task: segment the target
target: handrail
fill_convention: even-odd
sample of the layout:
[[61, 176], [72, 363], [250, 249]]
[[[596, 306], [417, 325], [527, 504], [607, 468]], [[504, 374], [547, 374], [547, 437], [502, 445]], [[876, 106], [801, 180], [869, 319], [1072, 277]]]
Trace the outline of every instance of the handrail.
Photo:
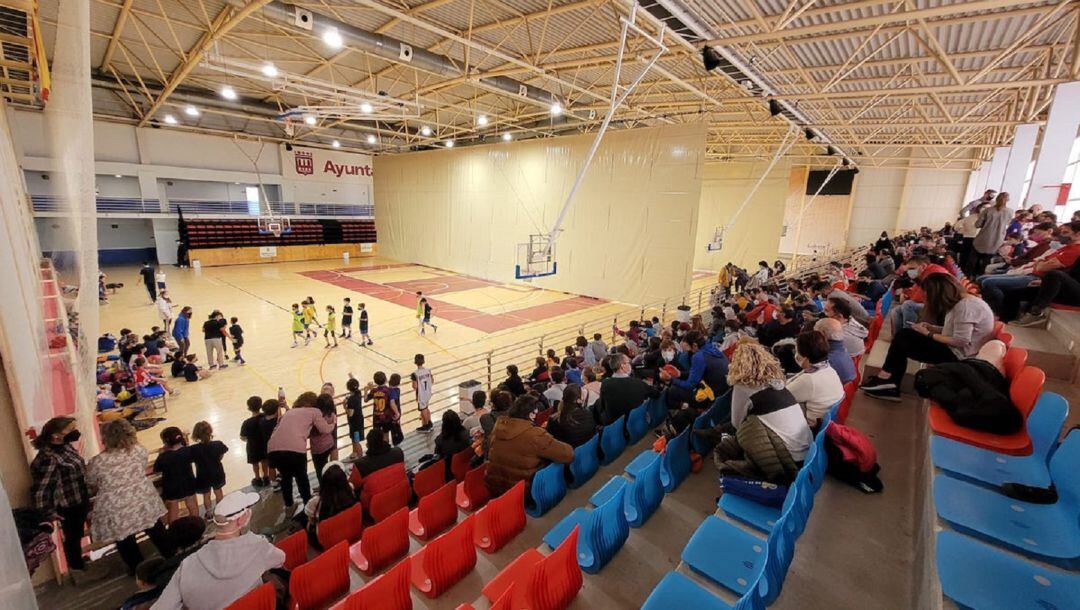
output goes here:
[[[345, 216], [363, 218], [374, 218], [375, 207], [369, 204], [356, 204], [309, 202], [289, 202], [271, 201], [259, 207], [257, 212], [252, 214], [251, 202], [244, 200], [232, 200], [189, 198], [169, 198], [167, 209], [163, 209], [161, 200], [136, 197], [96, 196], [96, 212], [103, 213], [176, 214], [181, 208], [186, 214], [201, 215], [227, 215], [258, 216], [267, 208], [274, 213], [286, 216], [311, 217]], [[45, 213], [62, 213], [67, 211], [64, 198], [56, 195], [37, 194], [30, 197], [34, 212]]]

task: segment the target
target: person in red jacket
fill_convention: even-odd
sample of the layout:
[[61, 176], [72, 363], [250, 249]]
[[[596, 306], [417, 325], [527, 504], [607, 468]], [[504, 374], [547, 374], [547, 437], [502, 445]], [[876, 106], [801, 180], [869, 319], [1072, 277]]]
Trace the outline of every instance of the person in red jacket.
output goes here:
[[943, 266], [932, 263], [928, 257], [923, 255], [911, 256], [898, 270], [898, 274], [905, 274], [915, 282], [911, 287], [899, 291], [897, 295], [898, 302], [893, 305], [888, 314], [891, 322], [893, 333], [897, 332], [908, 324], [918, 321], [925, 299], [925, 294], [920, 284], [925, 278], [938, 273], [949, 274], [948, 270]]

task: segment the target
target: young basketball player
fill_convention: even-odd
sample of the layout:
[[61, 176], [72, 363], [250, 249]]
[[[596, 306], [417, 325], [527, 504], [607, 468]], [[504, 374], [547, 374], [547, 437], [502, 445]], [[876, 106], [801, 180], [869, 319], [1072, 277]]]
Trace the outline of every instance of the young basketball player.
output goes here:
[[[336, 313], [332, 305], [327, 305], [326, 310], [327, 314], [326, 323], [324, 326], [324, 338], [326, 341], [326, 348], [336, 347], [338, 346], [336, 333]], [[331, 347], [330, 339], [333, 338], [333, 344]]]
[[422, 424], [417, 431], [430, 434], [433, 430], [433, 424], [428, 406], [432, 397], [433, 383], [433, 377], [431, 371], [424, 367], [426, 357], [422, 354], [416, 354], [413, 361], [417, 368], [410, 376], [413, 388], [416, 394], [417, 403], [421, 416]]
[[314, 299], [310, 296], [302, 302], [303, 308], [304, 328], [305, 344], [309, 344], [312, 338], [317, 337], [317, 332], [312, 326], [320, 323], [317, 321]]
[[365, 303], [360, 303], [359, 306], [360, 311], [359, 316], [359, 330], [361, 337], [361, 344], [369, 346], [373, 344], [373, 342], [370, 338], [369, 333], [369, 319], [365, 307]]
[[354, 311], [349, 297], [345, 297], [342, 312], [342, 323], [341, 338], [351, 338], [351, 329]]
[[294, 303], [292, 306], [292, 328], [293, 348], [298, 347], [298, 339], [306, 333], [306, 325], [304, 322], [304, 316], [299, 304]]
[[425, 327], [429, 325], [433, 328], [433, 331], [437, 332], [437, 326], [431, 321], [433, 312], [433, 309], [426, 299], [422, 297], [420, 300], [419, 309], [422, 314], [420, 319], [419, 330], [421, 335], [425, 335]]

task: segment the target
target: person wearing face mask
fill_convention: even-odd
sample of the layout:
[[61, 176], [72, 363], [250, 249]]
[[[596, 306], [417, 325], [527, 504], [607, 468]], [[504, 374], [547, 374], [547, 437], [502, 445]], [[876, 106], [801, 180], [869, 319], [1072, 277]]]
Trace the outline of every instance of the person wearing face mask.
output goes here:
[[1032, 227], [1028, 234], [1028, 240], [1031, 245], [1024, 250], [1023, 254], [1014, 257], [1003, 256], [1004, 262], [989, 265], [986, 269], [986, 275], [994, 275], [1008, 272], [1011, 269], [1017, 268], [1036, 261], [1051, 249], [1052, 241], [1055, 225], [1049, 222], [1043, 222]]
[[625, 354], [617, 353], [607, 357], [605, 361], [608, 368], [612, 371], [612, 375], [603, 379], [600, 384], [599, 398], [595, 407], [597, 419], [601, 425], [608, 425], [634, 408], [638, 407], [648, 398], [658, 396], [658, 390], [642, 380], [631, 376], [631, 360]]
[[816, 428], [829, 409], [843, 398], [844, 390], [838, 374], [828, 363], [829, 347], [825, 334], [814, 330], [801, 333], [796, 340], [796, 360], [802, 371], [787, 381], [786, 388], [802, 406], [808, 423], [812, 428]]
[[691, 331], [682, 341], [682, 347], [685, 352], [690, 354], [690, 368], [680, 378], [673, 378], [664, 371], [660, 373], [661, 380], [672, 382], [666, 394], [668, 409], [678, 409], [684, 403], [694, 407], [708, 407], [696, 401], [696, 395], [699, 384], [703, 383], [708, 386], [716, 397], [723, 395], [729, 389], [726, 379], [728, 368], [728, 360], [715, 344], [707, 341], [705, 337], [697, 331]]
[[905, 276], [915, 284], [897, 293], [897, 302], [893, 305], [888, 314], [892, 329], [894, 333], [917, 321], [923, 308], [925, 300], [925, 294], [921, 287], [921, 283], [929, 276], [940, 273], [950, 274], [946, 268], [931, 262], [926, 255], [917, 255], [912, 257], [899, 269]]
[[62, 416], [50, 419], [42, 427], [33, 444], [38, 451], [30, 466], [31, 481], [30, 497], [33, 507], [60, 520], [63, 551], [73, 579], [77, 584], [82, 580], [91, 580], [104, 574], [89, 574], [82, 553], [81, 544], [86, 520], [91, 508], [89, 490], [86, 478], [86, 464], [74, 445], [81, 437], [75, 418]]
[[1020, 298], [1034, 280], [1039, 280], [1050, 271], [1068, 269], [1080, 258], [1080, 241], [1076, 238], [1080, 230], [1080, 222], [1072, 222], [1058, 226], [1055, 240], [1062, 245], [1058, 248], [1050, 250], [1037, 259], [1023, 266], [1012, 269], [1005, 274], [993, 276], [982, 276], [978, 281], [983, 298], [1002, 321], [1009, 321], [1017, 317]]
[[763, 345], [770, 348], [780, 340], [797, 337], [800, 327], [798, 319], [794, 310], [785, 306], [777, 311], [776, 319], [766, 322], [758, 332], [758, 340]]
[[771, 269], [766, 261], [759, 261], [759, 267], [751, 277], [746, 287], [749, 289], [762, 287], [769, 280], [771, 273]]
[[215, 507], [213, 518], [215, 533], [212, 540], [182, 562], [151, 610], [216, 610], [225, 607], [262, 584], [264, 572], [284, 566], [285, 553], [273, 545], [264, 537], [245, 531], [251, 519], [251, 507], [259, 501], [259, 493], [238, 491], [227, 495]]

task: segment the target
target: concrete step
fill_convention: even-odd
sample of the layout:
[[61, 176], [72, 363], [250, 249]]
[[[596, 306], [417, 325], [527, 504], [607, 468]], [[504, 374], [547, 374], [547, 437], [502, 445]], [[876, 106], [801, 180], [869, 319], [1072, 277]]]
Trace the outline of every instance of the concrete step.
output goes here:
[[1046, 373], [1047, 377], [1071, 382], [1076, 378], [1078, 359], [1076, 350], [1080, 349], [1080, 343], [1056, 326], [1052, 329], [1026, 328], [1009, 325], [1006, 330], [1014, 336], [1012, 345], [1028, 350], [1028, 365], [1040, 368]]
[[[883, 339], [879, 336], [872, 348], [864, 357], [863, 364], [863, 379], [867, 378], [878, 373], [884, 363], [889, 347], [889, 341]], [[901, 393], [915, 395], [914, 384], [915, 374], [927, 365], [913, 360], [909, 360], [906, 373], [899, 386]]]
[[1051, 309], [1049, 312], [1049, 321], [1046, 329], [1057, 335], [1064, 345], [1065, 344], [1069, 351], [1075, 355], [1080, 356], [1080, 312], [1076, 311], [1067, 311]]

